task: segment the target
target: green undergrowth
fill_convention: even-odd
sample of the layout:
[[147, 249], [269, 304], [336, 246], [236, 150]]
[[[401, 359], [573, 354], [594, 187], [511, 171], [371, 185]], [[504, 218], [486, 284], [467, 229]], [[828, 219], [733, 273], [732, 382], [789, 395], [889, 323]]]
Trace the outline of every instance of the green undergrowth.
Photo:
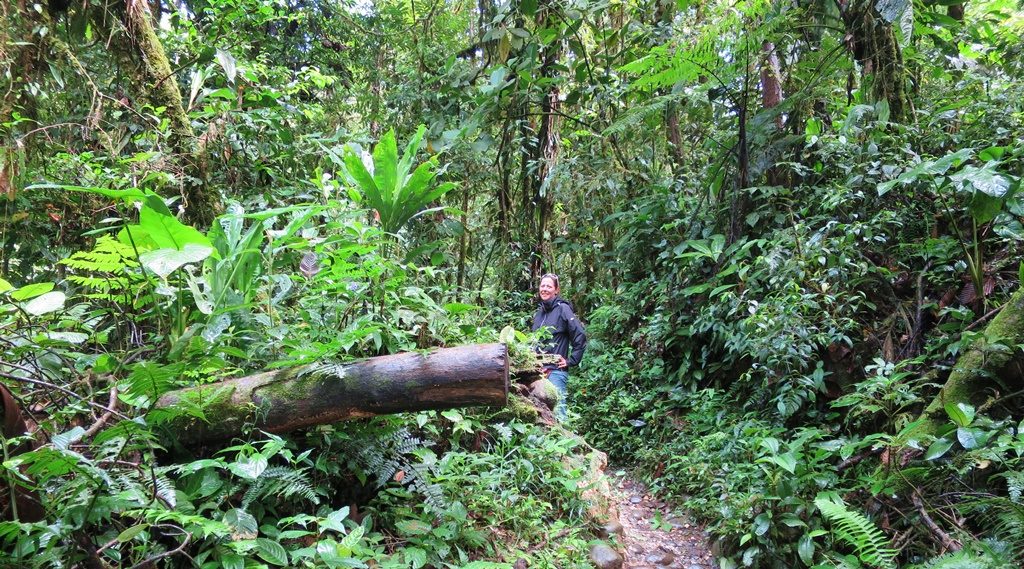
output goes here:
[[[89, 531], [98, 543], [108, 543], [94, 558], [111, 566], [129, 566], [155, 554], [171, 551], [174, 536], [190, 535], [183, 548], [198, 568], [248, 567], [508, 568], [521, 557], [533, 567], [587, 567], [587, 543], [592, 537], [585, 516], [587, 504], [580, 498], [582, 470], [567, 467], [566, 457], [578, 451], [578, 442], [531, 424], [451, 411], [430, 412], [315, 428], [296, 438], [261, 435], [202, 457], [159, 459], [160, 464], [100, 471], [103, 456], [85, 457], [67, 448], [47, 448], [19, 455], [16, 462], [50, 492], [49, 506], [63, 512], [55, 522], [24, 523], [0, 522], [0, 540], [4, 545], [0, 566], [47, 567], [87, 561], [73, 537]], [[65, 454], [65, 472], [55, 470], [53, 453]], [[125, 445], [125, 440], [110, 440], [108, 445]]]
[[[915, 415], [923, 406], [929, 384], [914, 372], [921, 359], [894, 364], [878, 359], [864, 367], [862, 377], [851, 384], [842, 397], [829, 396], [824, 388], [813, 392], [821, 401], [805, 404], [798, 417], [789, 417], [757, 391], [777, 391], [785, 385], [707, 385], [670, 381], [672, 367], [661, 356], [626, 345], [612, 346], [602, 339], [616, 320], [597, 314], [590, 331], [596, 336], [581, 372], [573, 377], [573, 408], [580, 431], [619, 464], [631, 464], [652, 489], [685, 505], [708, 529], [720, 567], [951, 567], [956, 566], [997, 568], [1017, 566], [1024, 548], [1016, 529], [1024, 527], [1024, 510], [1021, 506], [1024, 424], [998, 413], [987, 414], [965, 404], [946, 408], [948, 422], [934, 438], [910, 439]], [[958, 515], [962, 529], [950, 533], [964, 551], [943, 557], [928, 544], [935, 538], [924, 517]], [[806, 381], [820, 381], [821, 367], [808, 366]], [[904, 535], [898, 547], [892, 545], [895, 535]], [[857, 531], [844, 533], [844, 523]]]
[[[634, 370], [628, 348], [594, 353], [585, 373], [576, 379], [573, 409], [579, 426], [593, 444], [607, 451], [612, 460], [634, 466], [636, 474], [655, 491], [684, 505], [708, 529], [720, 567], [973, 567], [990, 569], [1016, 567], [1023, 549], [1017, 529], [1024, 528], [1024, 509], [1020, 505], [1024, 444], [1020, 424], [972, 414], [951, 420], [945, 436], [909, 451], [897, 433], [851, 433], [846, 418], [838, 412], [823, 413], [814, 424], [787, 425], [758, 410], [743, 411], [743, 403], [721, 389], [707, 388], [695, 392], [665, 388], [659, 382], [659, 364]], [[930, 536], [916, 504], [928, 499], [937, 504], [953, 495], [960, 501], [949, 509], [962, 517], [965, 531], [952, 533], [966, 549], [954, 555], [936, 556], [926, 545]], [[843, 535], [840, 521], [853, 520], [861, 533]], [[894, 531], [911, 540], [894, 549], [891, 542]], [[832, 511], [823, 511], [822, 501], [842, 503]], [[891, 392], [876, 394], [883, 403], [896, 397]], [[873, 377], [858, 387], [866, 392]]]

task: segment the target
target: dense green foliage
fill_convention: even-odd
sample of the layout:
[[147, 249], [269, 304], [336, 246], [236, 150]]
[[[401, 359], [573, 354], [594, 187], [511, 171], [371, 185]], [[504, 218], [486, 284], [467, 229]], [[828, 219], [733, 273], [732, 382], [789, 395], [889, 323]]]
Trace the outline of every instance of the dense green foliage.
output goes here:
[[[1019, 368], [980, 369], [968, 399], [935, 398], [959, 359], [1020, 362], [1019, 332], [988, 326], [1022, 282], [1024, 127], [1024, 9], [1018, 0], [911, 1], [437, 0], [179, 0], [25, 1], [0, 6], [1, 139], [0, 377], [34, 436], [3, 435], [1, 563], [14, 566], [389, 567], [507, 567], [520, 557], [537, 567], [585, 567], [590, 533], [572, 455], [584, 452], [576, 440], [505, 414], [423, 413], [318, 427], [283, 437], [252, 430], [223, 447], [179, 448], [161, 427], [184, 413], [205, 420], [203, 405], [153, 409], [161, 393], [261, 370], [497, 339], [505, 326], [525, 329], [538, 275], [553, 270], [587, 324], [591, 342], [583, 367], [572, 374], [572, 428], [693, 511], [712, 534], [720, 567], [1015, 567], [1024, 560], [1024, 415]], [[32, 493], [43, 502], [41, 521], [29, 522], [13, 496]], [[921, 415], [936, 400], [940, 414]]]

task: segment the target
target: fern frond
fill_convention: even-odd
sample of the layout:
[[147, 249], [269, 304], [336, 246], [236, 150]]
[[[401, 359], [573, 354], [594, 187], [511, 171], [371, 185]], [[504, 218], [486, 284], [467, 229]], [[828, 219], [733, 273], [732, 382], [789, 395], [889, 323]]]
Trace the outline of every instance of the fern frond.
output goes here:
[[815, 499], [815, 504], [824, 517], [832, 526], [833, 532], [837, 539], [853, 547], [854, 552], [863, 563], [884, 569], [896, 569], [894, 561], [896, 553], [890, 546], [889, 540], [881, 530], [863, 514], [850, 510], [839, 496], [822, 494]]
[[92, 250], [77, 252], [58, 262], [71, 268], [90, 272], [120, 274], [125, 274], [127, 269], [133, 269], [139, 266], [131, 246], [121, 243], [107, 234], [99, 238]]
[[949, 553], [930, 560], [926, 563], [913, 566], [908, 569], [1016, 569], [1021, 566], [1014, 558], [1004, 542], [986, 540], [966, 543], [964, 549], [957, 552]]
[[131, 289], [132, 281], [124, 277], [103, 277], [80, 275], [69, 275], [68, 280], [86, 289], [91, 290], [103, 295], [109, 295]]
[[1024, 471], [1008, 471], [999, 475], [1007, 481], [1008, 492], [1010, 500], [1018, 504], [1022, 502], [1022, 494], [1024, 494]]
[[163, 366], [148, 362], [134, 366], [131, 372], [122, 387], [123, 398], [128, 402], [135, 405], [145, 406], [156, 400], [159, 396], [175, 387], [176, 381], [181, 374], [182, 366], [175, 364]]
[[[1007, 544], [1008, 548], [1014, 553], [1019, 561], [1024, 562], [1024, 504], [1009, 498], [997, 496], [986, 496], [966, 499], [959, 507], [961, 512], [972, 515], [977, 516], [980, 527], [984, 528], [987, 534]], [[1011, 483], [1009, 475], [1020, 473], [1011, 472], [1001, 475]]]
[[650, 117], [663, 112], [668, 104], [676, 97], [672, 95], [668, 95], [655, 98], [644, 104], [631, 108], [618, 118], [607, 128], [601, 133], [605, 137], [622, 134], [639, 126]]
[[252, 502], [272, 497], [280, 499], [287, 499], [295, 497], [299, 497], [316, 504], [320, 502], [308, 476], [304, 470], [281, 466], [276, 466], [265, 469], [244, 494], [241, 507], [246, 510]]
[[317, 379], [341, 379], [345, 377], [347, 365], [345, 363], [330, 361], [319, 361], [309, 365], [299, 373], [299, 377], [310, 376]]
[[362, 429], [353, 429], [346, 434], [350, 437], [347, 446], [349, 451], [362, 471], [360, 479], [372, 479], [379, 488], [394, 480], [422, 496], [428, 511], [438, 514], [448, 509], [450, 505], [439, 485], [430, 481], [435, 475], [433, 467], [417, 458], [416, 454], [432, 444], [413, 435], [407, 428], [390, 425], [370, 424]]
[[681, 82], [693, 82], [714, 65], [718, 58], [715, 49], [717, 38], [709, 35], [699, 39], [693, 47], [686, 49], [681, 46], [658, 46], [652, 49], [650, 53], [622, 67], [622, 71], [639, 75], [632, 87], [638, 90], [669, 87]]
[[152, 480], [156, 496], [163, 500], [171, 509], [177, 506], [177, 501], [176, 489], [172, 481], [163, 474], [157, 474]]

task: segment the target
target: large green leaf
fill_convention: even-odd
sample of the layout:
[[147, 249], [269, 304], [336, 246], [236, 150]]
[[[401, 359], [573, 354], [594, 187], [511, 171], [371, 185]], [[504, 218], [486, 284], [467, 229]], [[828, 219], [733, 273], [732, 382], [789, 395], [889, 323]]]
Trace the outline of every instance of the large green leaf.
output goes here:
[[151, 248], [171, 248], [179, 250], [183, 250], [186, 244], [196, 244], [213, 248], [206, 236], [193, 227], [181, 223], [177, 218], [163, 213], [151, 207], [143, 207], [139, 215], [139, 227], [145, 232], [152, 244]]
[[956, 404], [948, 403], [944, 406], [945, 411], [952, 421], [959, 427], [967, 427], [972, 423], [976, 412], [973, 406], [969, 404], [960, 402]]
[[64, 292], [55, 291], [51, 291], [34, 298], [24, 306], [25, 311], [33, 315], [37, 316], [63, 309], [66, 299]]
[[407, 177], [412, 166], [413, 161], [418, 150], [421, 144], [426, 131], [426, 125], [420, 125], [414, 135], [407, 144], [398, 166], [397, 177], [399, 183], [404, 184]]
[[997, 163], [990, 162], [983, 167], [967, 166], [958, 172], [950, 176], [950, 181], [961, 191], [971, 194], [970, 208], [973, 216], [981, 223], [985, 223], [993, 219], [1001, 210], [1004, 202], [1010, 192], [1011, 184], [1010, 180], [995, 170]]
[[268, 563], [279, 566], [286, 566], [288, 563], [288, 554], [284, 547], [272, 540], [264, 538], [257, 538], [255, 541], [259, 557]]
[[916, 164], [895, 179], [879, 184], [877, 190], [879, 195], [883, 195], [897, 185], [908, 185], [923, 179], [930, 180], [937, 176], [944, 175], [949, 169], [962, 163], [973, 155], [973, 149], [966, 148], [934, 160], [925, 160]]
[[946, 438], [939, 438], [932, 443], [927, 450], [924, 456], [924, 460], [933, 460], [941, 457], [952, 447], [953, 441]]
[[45, 283], [34, 283], [17, 289], [10, 294], [11, 298], [16, 301], [24, 301], [41, 295], [53, 290], [55, 285], [51, 282], [47, 282]]
[[373, 177], [367, 169], [363, 162], [361, 157], [356, 150], [350, 147], [346, 147], [344, 151], [344, 162], [346, 167], [346, 171], [356, 184], [370, 207], [377, 209], [382, 208], [382, 201], [380, 192]]
[[410, 172], [417, 151], [425, 133], [425, 127], [421, 126], [406, 147], [400, 161], [397, 155], [397, 145], [392, 130], [383, 136], [373, 152], [373, 173], [371, 173], [353, 148], [346, 146], [344, 159], [346, 170], [360, 191], [365, 200], [365, 205], [377, 211], [382, 229], [390, 233], [396, 232], [412, 219], [424, 213], [427, 206], [456, 186], [450, 183], [434, 186], [437, 163], [436, 157], [426, 160]]
[[25, 189], [59, 189], [69, 191], [97, 194], [112, 198], [124, 200], [128, 202], [139, 201], [145, 199], [147, 195], [152, 195], [138, 188], [132, 188], [121, 190], [116, 189], [59, 184], [43, 183], [45, 184], [36, 184], [28, 187]]
[[876, 9], [879, 13], [887, 22], [892, 23], [899, 19], [904, 12], [912, 3], [910, 0], [877, 0], [875, 5]]
[[139, 261], [143, 266], [164, 279], [179, 268], [187, 264], [200, 262], [210, 256], [215, 250], [211, 247], [188, 242], [181, 250], [170, 248], [164, 248], [150, 251], [140, 254]]
[[258, 534], [258, 523], [254, 516], [243, 509], [239, 508], [233, 508], [224, 513], [222, 521], [232, 528], [232, 537], [237, 540], [242, 539], [254, 539]]

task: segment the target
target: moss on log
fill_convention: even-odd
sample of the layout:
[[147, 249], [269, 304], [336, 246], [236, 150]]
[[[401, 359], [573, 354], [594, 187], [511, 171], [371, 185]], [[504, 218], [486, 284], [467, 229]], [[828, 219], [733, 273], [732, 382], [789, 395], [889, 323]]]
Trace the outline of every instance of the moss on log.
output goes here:
[[180, 415], [169, 422], [174, 439], [185, 444], [226, 439], [240, 434], [249, 427], [280, 433], [311, 426], [351, 419], [399, 412], [472, 406], [504, 406], [508, 392], [508, 360], [505, 344], [484, 344], [441, 349], [426, 354], [405, 353], [340, 364], [319, 364], [264, 373], [167, 393], [157, 403], [156, 412], [169, 412], [176, 406], [201, 406], [205, 420], [191, 415]]
[[937, 396], [923, 412], [921, 425], [913, 431], [911, 438], [924, 434], [932, 434], [949, 422], [944, 409], [947, 404], [967, 403], [977, 407], [982, 406], [995, 390], [1020, 389], [1024, 372], [1018, 346], [1024, 343], [1024, 287], [1020, 287], [1011, 297], [1008, 302], [986, 327], [981, 338], [959, 357], [950, 375]]

